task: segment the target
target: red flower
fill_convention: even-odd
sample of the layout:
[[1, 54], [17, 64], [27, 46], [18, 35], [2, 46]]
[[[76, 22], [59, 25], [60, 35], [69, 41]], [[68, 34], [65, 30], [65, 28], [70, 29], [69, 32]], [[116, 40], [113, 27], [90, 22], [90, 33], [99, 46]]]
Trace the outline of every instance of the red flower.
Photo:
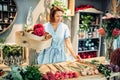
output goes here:
[[116, 36], [120, 35], [120, 30], [118, 28], [114, 28], [112, 34], [113, 37], [118, 37]]
[[99, 28], [98, 30], [99, 34], [103, 36], [104, 34], [105, 36], [105, 32], [103, 28]]
[[76, 12], [80, 10], [84, 10], [90, 8], [94, 8], [94, 6], [88, 4], [86, 5], [80, 5], [80, 6], [75, 8], [75, 10]]
[[43, 36], [45, 34], [44, 27], [42, 24], [36, 24], [35, 26], [34, 24], [33, 33], [34, 34], [38, 36]]

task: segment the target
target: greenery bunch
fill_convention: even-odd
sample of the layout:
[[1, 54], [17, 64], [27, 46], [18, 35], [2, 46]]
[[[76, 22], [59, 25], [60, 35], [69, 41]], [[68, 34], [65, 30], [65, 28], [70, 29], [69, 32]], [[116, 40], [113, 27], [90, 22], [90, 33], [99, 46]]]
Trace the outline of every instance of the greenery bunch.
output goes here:
[[39, 70], [39, 67], [31, 65], [29, 66], [24, 67], [16, 66], [11, 66], [11, 70], [4, 78], [3, 76], [3, 80], [42, 80], [42, 74]]

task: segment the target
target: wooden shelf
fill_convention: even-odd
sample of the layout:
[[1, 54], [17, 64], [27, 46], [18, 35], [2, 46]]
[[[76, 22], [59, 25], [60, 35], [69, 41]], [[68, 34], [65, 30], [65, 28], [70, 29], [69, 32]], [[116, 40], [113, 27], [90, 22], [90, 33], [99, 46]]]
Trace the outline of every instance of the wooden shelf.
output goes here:
[[17, 8], [16, 4], [14, 0], [4, 0], [0, 1], [0, 27], [1, 31], [0, 29], [0, 34], [3, 34], [5, 32], [11, 27], [15, 20], [17, 15]]

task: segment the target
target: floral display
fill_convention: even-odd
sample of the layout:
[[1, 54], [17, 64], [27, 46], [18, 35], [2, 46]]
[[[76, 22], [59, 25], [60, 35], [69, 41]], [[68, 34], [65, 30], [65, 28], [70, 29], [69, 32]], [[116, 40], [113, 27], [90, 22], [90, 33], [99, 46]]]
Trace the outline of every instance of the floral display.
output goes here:
[[16, 36], [15, 40], [16, 44], [24, 47], [35, 49], [37, 51], [42, 50], [51, 46], [52, 38], [52, 37], [47, 31], [46, 33], [43, 25], [44, 24], [39, 24], [41, 23], [37, 24], [36, 24], [32, 27], [26, 25], [24, 26], [24, 30], [22, 31], [17, 31], [15, 34], [15, 38]]
[[41, 24], [36, 24], [35, 26], [34, 24], [33, 33], [34, 34], [38, 36], [42, 36], [45, 35], [44, 26]]
[[64, 72], [56, 71], [55, 73], [51, 72], [47, 72], [46, 74], [43, 74], [42, 78], [43, 76], [43, 80], [61, 80], [73, 78], [77, 78], [78, 76], [79, 75], [75, 72], [70, 71], [68, 72]]
[[98, 32], [101, 33], [99, 34], [105, 38], [106, 48], [106, 57], [110, 58], [109, 57], [111, 56], [107, 54], [110, 54], [113, 49], [113, 43], [114, 39], [116, 39], [120, 34], [120, 17], [112, 15], [113, 14], [107, 13], [106, 12], [106, 16], [103, 17], [103, 25], [99, 30], [98, 28]]
[[80, 6], [75, 8], [75, 10], [76, 12], [80, 10], [84, 10], [90, 8], [94, 8], [94, 6], [88, 4], [86, 5], [80, 5]]
[[109, 13], [108, 12], [104, 18], [103, 16], [103, 27], [98, 30], [101, 35], [106, 36], [106, 38], [112, 38], [110, 37], [117, 38], [120, 34], [120, 18], [118, 17], [116, 17]]

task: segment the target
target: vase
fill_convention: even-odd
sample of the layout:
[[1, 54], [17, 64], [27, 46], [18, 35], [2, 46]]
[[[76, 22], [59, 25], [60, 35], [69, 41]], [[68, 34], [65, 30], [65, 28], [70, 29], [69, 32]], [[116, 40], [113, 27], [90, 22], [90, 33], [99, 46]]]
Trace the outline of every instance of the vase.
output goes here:
[[114, 38], [113, 37], [109, 38], [105, 38], [105, 58], [108, 63], [110, 60], [110, 54], [112, 53], [113, 49], [113, 42]]

